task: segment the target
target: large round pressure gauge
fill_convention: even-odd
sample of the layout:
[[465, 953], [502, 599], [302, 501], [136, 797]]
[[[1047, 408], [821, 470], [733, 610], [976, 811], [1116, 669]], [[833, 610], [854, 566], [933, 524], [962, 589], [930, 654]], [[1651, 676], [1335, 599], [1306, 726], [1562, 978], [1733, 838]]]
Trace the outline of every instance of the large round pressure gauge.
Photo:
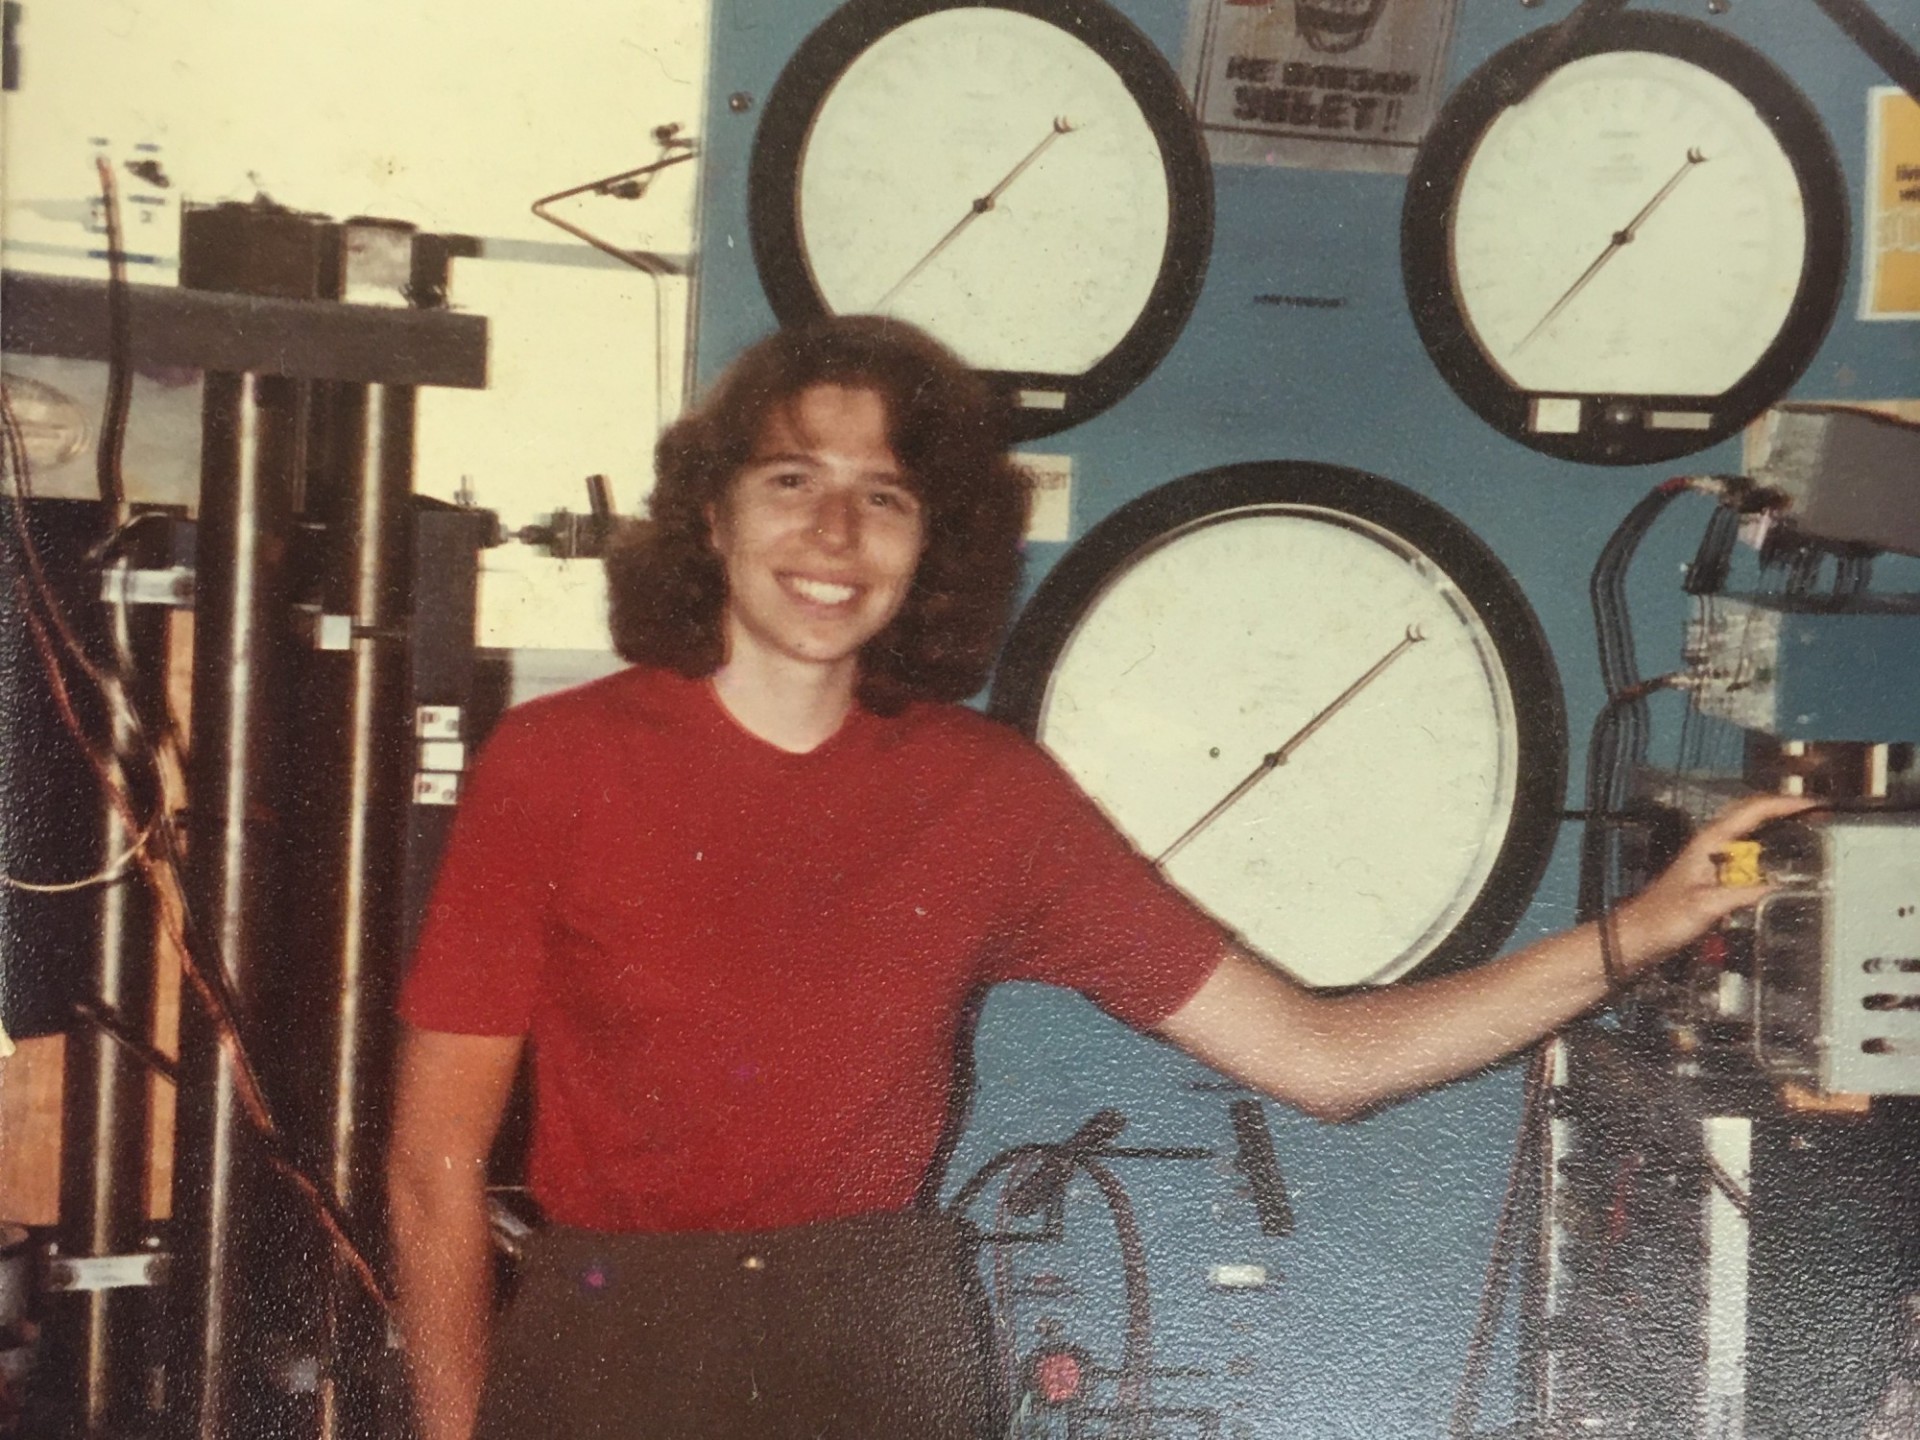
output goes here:
[[1332, 466], [1284, 462], [1230, 466], [1171, 483], [1124, 507], [1078, 542], [1048, 577], [1018, 622], [994, 684], [992, 709], [1046, 746], [1145, 854], [1159, 859], [1170, 878], [1279, 967], [1316, 987], [1373, 984], [1486, 958], [1508, 937], [1533, 896], [1555, 833], [1565, 774], [1564, 715], [1556, 670], [1538, 625], [1513, 579], [1474, 535], [1434, 503], [1378, 477]]
[[1212, 236], [1212, 174], [1180, 84], [1158, 51], [1130, 23], [1098, 0], [851, 0], [801, 45], [775, 86], [756, 137], [749, 178], [750, 235], [763, 284], [779, 320], [793, 325], [828, 314], [875, 313], [897, 316], [925, 328], [994, 380], [1012, 402], [1016, 439], [1056, 432], [1105, 408], [1145, 377], [1176, 340], [1198, 293]]
[[1597, 23], [1541, 75], [1542, 57], [1558, 39], [1550, 29], [1502, 50], [1448, 98], [1409, 178], [1401, 241], [1405, 282], [1420, 336], [1446, 380], [1485, 420], [1526, 445], [1563, 459], [1606, 464], [1653, 463], [1695, 451], [1728, 437], [1784, 395], [1814, 356], [1835, 314], [1845, 273], [1847, 199], [1834, 150], [1809, 102], [1764, 58], [1714, 29], [1680, 17], [1631, 11]]

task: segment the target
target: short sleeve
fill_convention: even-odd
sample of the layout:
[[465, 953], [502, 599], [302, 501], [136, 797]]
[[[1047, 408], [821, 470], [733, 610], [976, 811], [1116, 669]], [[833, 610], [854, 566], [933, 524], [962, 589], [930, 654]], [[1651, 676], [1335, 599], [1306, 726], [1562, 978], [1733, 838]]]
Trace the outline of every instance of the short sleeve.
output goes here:
[[1016, 767], [1007, 793], [1024, 832], [1015, 881], [1013, 920], [1003, 946], [996, 947], [990, 980], [1036, 980], [1076, 989], [1134, 1028], [1148, 1029], [1181, 1007], [1204, 983], [1236, 940], [1232, 933], [1193, 902], [1132, 846], [1100, 809], [1044, 752], [1029, 750]]
[[440, 865], [398, 1006], [401, 1017], [419, 1028], [470, 1034], [511, 1035], [527, 1031], [546, 959], [555, 879], [564, 854], [571, 787], [565, 781], [566, 745], [525, 716], [513, 711], [503, 720], [467, 773], [450, 839]]

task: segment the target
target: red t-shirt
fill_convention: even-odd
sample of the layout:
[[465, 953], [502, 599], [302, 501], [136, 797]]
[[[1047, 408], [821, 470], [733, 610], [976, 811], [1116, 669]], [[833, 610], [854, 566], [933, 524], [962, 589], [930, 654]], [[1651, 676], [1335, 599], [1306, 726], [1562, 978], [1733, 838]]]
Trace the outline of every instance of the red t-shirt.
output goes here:
[[1209, 975], [1230, 938], [1142, 859], [1047, 756], [1010, 730], [959, 707], [920, 704], [889, 720], [858, 709], [825, 745], [799, 756], [776, 749], [737, 726], [706, 682], [639, 668], [510, 711], [472, 770], [399, 1010], [413, 1026], [448, 1032], [528, 1036], [535, 1056], [531, 1189], [554, 1222], [611, 1230], [746, 1230], [802, 1223], [909, 1204], [936, 1145], [946, 1112], [957, 1024], [976, 985], [1020, 978], [1072, 986], [1124, 1021], [1144, 1028], [1176, 1010]]

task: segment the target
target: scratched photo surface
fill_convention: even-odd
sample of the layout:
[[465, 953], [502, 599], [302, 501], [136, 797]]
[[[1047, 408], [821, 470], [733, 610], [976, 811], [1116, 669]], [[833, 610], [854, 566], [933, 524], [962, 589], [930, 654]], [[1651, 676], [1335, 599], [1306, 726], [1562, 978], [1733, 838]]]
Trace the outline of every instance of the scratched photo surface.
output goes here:
[[[1264, 1100], [1062, 988], [1009, 982], [982, 1004], [928, 1200], [973, 1225], [1010, 1437], [1898, 1436], [1920, 1417], [1920, 509], [1920, 101], [1920, 23], [1892, 0], [1778, 6], [1427, 4], [1404, 0], [1033, 0], [960, 9], [909, 0], [580, 0], [536, 13], [438, 0], [267, 10], [235, 0], [28, 2], [6, 13], [4, 369], [8, 417], [0, 662], [0, 1436], [86, 1415], [111, 1432], [411, 1435], [404, 1379], [379, 1308], [392, 1280], [382, 1185], [400, 981], [469, 765], [509, 707], [615, 673], [601, 555], [617, 519], [645, 517], [660, 432], [764, 334], [812, 314], [880, 310], [928, 328], [1006, 393], [1034, 497], [1009, 639], [973, 706], [1036, 739], [1167, 878], [1288, 976], [1323, 989], [1419, 983], [1558, 932], [1633, 894], [1726, 799], [1781, 788], [1833, 803], [1722, 862], [1772, 879], [1768, 903], [1520, 1058], [1337, 1125]], [[502, 1287], [532, 1229], [524, 1095], [491, 1162]], [[250, 601], [206, 564], [235, 534], [272, 536], [255, 644], [227, 627]], [[406, 511], [411, 535], [352, 517], [368, 492]], [[115, 285], [167, 291], [116, 332]]]

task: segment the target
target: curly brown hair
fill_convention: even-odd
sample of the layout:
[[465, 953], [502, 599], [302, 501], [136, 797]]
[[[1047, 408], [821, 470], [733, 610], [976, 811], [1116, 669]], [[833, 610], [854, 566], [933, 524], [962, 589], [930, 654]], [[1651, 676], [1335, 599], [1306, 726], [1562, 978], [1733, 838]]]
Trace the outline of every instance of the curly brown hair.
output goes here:
[[890, 444], [922, 506], [927, 544], [900, 613], [860, 650], [858, 700], [872, 712], [893, 715], [914, 699], [963, 700], [983, 685], [1007, 625], [1022, 563], [1020, 548], [1029, 505], [1029, 480], [1005, 452], [1004, 402], [953, 354], [922, 331], [898, 320], [857, 315], [772, 334], [741, 354], [699, 404], [664, 432], [656, 451], [657, 482], [649, 504], [649, 521], [629, 525], [609, 550], [610, 621], [615, 648], [624, 658], [700, 679], [715, 672], [724, 660], [725, 571], [711, 541], [709, 517], [750, 457], [770, 416], [814, 385], [873, 390], [884, 403]]

